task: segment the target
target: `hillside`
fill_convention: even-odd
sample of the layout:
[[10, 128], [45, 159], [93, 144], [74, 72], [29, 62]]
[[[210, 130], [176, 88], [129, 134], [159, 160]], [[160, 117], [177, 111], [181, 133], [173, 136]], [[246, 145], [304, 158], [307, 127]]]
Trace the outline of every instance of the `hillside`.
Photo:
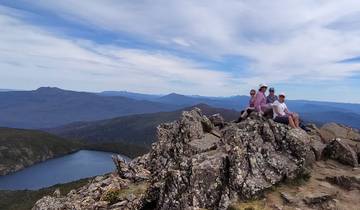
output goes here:
[[63, 184], [59, 184], [49, 187], [38, 190], [20, 190], [14, 191], [4, 190], [0, 190], [0, 202], [1, 210], [30, 210], [37, 200], [44, 196], [52, 194], [55, 190], [59, 189], [62, 194], [67, 194], [72, 189], [81, 187], [87, 184], [91, 178], [81, 179], [76, 181]]
[[45, 160], [66, 154], [73, 152], [79, 149], [81, 145], [72, 141], [68, 141], [62, 138], [43, 132], [39, 131], [19, 129], [5, 128], [0, 128], [0, 175], [3, 175], [20, 170], [26, 167]]
[[[190, 110], [192, 107], [187, 108], [171, 112], [163, 112], [147, 114], [143, 114], [120, 117], [111, 119], [92, 122], [82, 122], [74, 123], [59, 127], [47, 130], [48, 132], [68, 138], [82, 140], [87, 143], [93, 143], [118, 142], [149, 147], [153, 143], [155, 138], [156, 128], [159, 124], [172, 121], [178, 118], [184, 110]], [[219, 113], [227, 120], [233, 120], [238, 118], [240, 114], [236, 111], [219, 108], [215, 108], [204, 104], [195, 105], [202, 109], [205, 115], [210, 115]]]
[[77, 121], [92, 121], [133, 114], [148, 113], [176, 110], [178, 106], [148, 101], [141, 101], [119, 96], [100, 96], [94, 93], [70, 91], [54, 88], [43, 87], [33, 91], [20, 91], [0, 92], [0, 125], [5, 127], [26, 128], [45, 128], [58, 126]]

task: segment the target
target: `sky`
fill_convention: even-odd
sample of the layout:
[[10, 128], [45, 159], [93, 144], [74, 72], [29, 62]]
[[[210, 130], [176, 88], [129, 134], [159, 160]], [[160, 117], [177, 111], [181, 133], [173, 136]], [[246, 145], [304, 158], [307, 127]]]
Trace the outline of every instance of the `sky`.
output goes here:
[[16, 0], [0, 0], [0, 88], [31, 90], [44, 85], [66, 89], [86, 91], [125, 90], [134, 92], [164, 94], [175, 92], [181, 94], [215, 96], [247, 95], [251, 88], [257, 88], [260, 83], [265, 83], [276, 88], [276, 92], [285, 92], [290, 99], [300, 99], [360, 103], [360, 26], [360, 5], [358, 0], [258, 0], [215, 0], [211, 1], [199, 0], [195, 1], [185, 0], [75, 0], [38, 0], [34, 1]]

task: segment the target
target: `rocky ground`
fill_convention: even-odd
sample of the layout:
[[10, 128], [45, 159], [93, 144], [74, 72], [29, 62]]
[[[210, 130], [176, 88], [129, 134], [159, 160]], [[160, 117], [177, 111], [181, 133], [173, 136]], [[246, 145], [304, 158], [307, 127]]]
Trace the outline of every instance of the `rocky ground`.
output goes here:
[[299, 129], [293, 129], [253, 113], [246, 119], [238, 123], [226, 122], [218, 115], [207, 117], [202, 115], [201, 110], [195, 109], [188, 112], [183, 112], [182, 117], [177, 121], [160, 125], [158, 129], [158, 141], [154, 143], [149, 153], [126, 164], [120, 157], [113, 157], [118, 171], [105, 176], [98, 176], [82, 188], [73, 190], [65, 196], [55, 190], [54, 195], [44, 197], [35, 204], [32, 210], [59, 209], [248, 209], [355, 209], [359, 206], [360, 180], [358, 167], [360, 142], [360, 134], [355, 130], [335, 124], [329, 124], [320, 129], [313, 125], [308, 125], [309, 133]]

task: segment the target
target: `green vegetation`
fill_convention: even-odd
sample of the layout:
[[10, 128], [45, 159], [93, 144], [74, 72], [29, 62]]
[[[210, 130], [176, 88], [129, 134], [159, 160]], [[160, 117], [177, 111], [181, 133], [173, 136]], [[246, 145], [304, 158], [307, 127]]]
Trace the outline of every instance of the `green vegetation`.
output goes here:
[[87, 178], [64, 184], [60, 184], [38, 190], [24, 190], [14, 191], [0, 190], [0, 204], [1, 210], [28, 210], [32, 208], [36, 201], [47, 195], [52, 195], [55, 190], [59, 189], [62, 195], [67, 194], [70, 190], [78, 188], [83, 186], [88, 183], [91, 178]]
[[231, 204], [228, 209], [231, 210], [264, 210], [265, 208], [265, 202], [262, 200], [256, 200], [252, 201], [244, 202], [239, 202]]
[[127, 196], [131, 194], [136, 195], [134, 196], [140, 195], [145, 193], [148, 187], [148, 183], [144, 183], [131, 184], [125, 189], [111, 189], [105, 193], [101, 199], [101, 200], [106, 201], [107, 201], [111, 204], [113, 204], [121, 200], [124, 200]]
[[51, 158], [64, 155], [79, 150], [84, 144], [74, 141], [70, 141], [41, 131], [21, 129], [5, 128], [0, 128], [0, 175], [6, 174], [45, 160]]
[[[194, 109], [191, 107], [171, 112], [163, 112], [147, 114], [140, 114], [120, 117], [111, 119], [89, 122], [79, 122], [70, 124], [60, 127], [47, 130], [51, 133], [70, 139], [81, 140], [89, 144], [118, 143], [133, 145], [149, 148], [156, 138], [156, 127], [161, 124], [179, 119], [181, 115], [182, 111]], [[200, 108], [204, 114], [208, 116], [214, 114], [219, 113], [228, 121], [237, 119], [240, 114], [237, 111], [211, 107], [204, 104], [195, 105]]]

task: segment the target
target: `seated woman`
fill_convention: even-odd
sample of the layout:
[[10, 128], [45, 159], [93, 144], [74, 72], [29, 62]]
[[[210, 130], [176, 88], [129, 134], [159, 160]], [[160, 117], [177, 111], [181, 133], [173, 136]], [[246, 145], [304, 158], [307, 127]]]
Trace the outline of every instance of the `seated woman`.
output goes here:
[[265, 84], [260, 84], [259, 87], [259, 91], [256, 93], [254, 105], [255, 105], [255, 110], [262, 114], [262, 115], [267, 116], [271, 113], [272, 115], [272, 108], [271, 104], [267, 104], [267, 99], [265, 93], [267, 89], [267, 85]]
[[252, 89], [250, 92], [250, 95], [249, 104], [247, 108], [241, 112], [241, 119], [245, 119], [251, 112], [255, 110], [255, 100], [256, 90]]
[[293, 128], [299, 128], [300, 120], [299, 121], [299, 116], [297, 113], [293, 113], [289, 111], [285, 103], [285, 95], [286, 94], [283, 93], [279, 94], [278, 101], [276, 101], [271, 105], [273, 106], [274, 118], [273, 116], [274, 121], [280, 123], [289, 125]]

